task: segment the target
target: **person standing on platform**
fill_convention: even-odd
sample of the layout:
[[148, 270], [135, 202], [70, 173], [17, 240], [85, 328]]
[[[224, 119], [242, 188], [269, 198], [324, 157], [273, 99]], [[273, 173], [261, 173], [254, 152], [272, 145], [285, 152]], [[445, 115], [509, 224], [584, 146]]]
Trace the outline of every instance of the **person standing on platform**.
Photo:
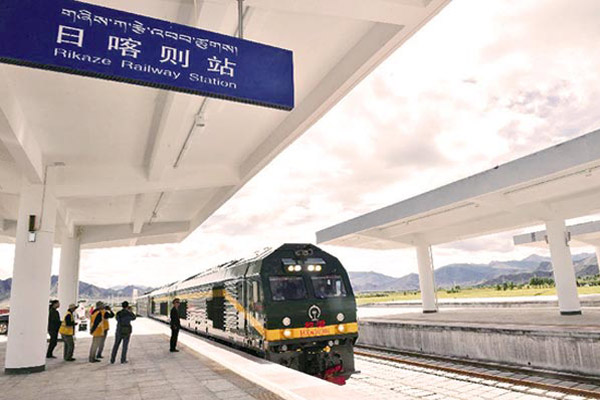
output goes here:
[[132, 312], [128, 302], [124, 301], [122, 304], [122, 309], [116, 315], [117, 324], [114, 343], [111, 355], [111, 364], [114, 364], [121, 341], [123, 342], [123, 345], [121, 353], [121, 363], [127, 363], [127, 354], [128, 346], [132, 331], [131, 321], [136, 320], [136, 315]]
[[52, 300], [49, 305], [48, 328], [48, 332], [50, 339], [47, 351], [46, 358], [56, 358], [53, 353], [58, 341], [58, 336], [61, 324], [60, 316], [58, 310], [60, 304], [58, 300]]
[[180, 319], [178, 310], [180, 303], [179, 297], [173, 300], [173, 306], [170, 312], [170, 323], [171, 331], [170, 348], [170, 352], [178, 352], [177, 348], [178, 334], [181, 326], [180, 323]]
[[111, 309], [107, 304], [102, 311], [101, 309], [102, 317], [104, 334], [98, 348], [98, 351], [96, 357], [98, 360], [103, 358], [102, 354], [109, 329], [109, 318], [113, 318], [114, 314]]
[[74, 304], [70, 304], [61, 325], [59, 329], [59, 333], [60, 333], [64, 343], [64, 361], [76, 361], [73, 357], [74, 349], [75, 320], [72, 312], [78, 307]]
[[104, 332], [103, 315], [101, 311], [104, 309], [103, 303], [99, 301], [96, 305], [95, 309], [91, 317], [90, 326], [90, 332], [93, 337], [91, 346], [89, 354], [89, 362], [101, 362], [96, 357], [100, 344], [104, 336]]

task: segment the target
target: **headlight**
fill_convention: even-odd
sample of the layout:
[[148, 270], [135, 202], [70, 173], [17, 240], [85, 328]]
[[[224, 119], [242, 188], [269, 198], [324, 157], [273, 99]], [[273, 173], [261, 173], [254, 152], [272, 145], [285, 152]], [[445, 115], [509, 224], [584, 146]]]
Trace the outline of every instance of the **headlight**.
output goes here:
[[283, 325], [285, 326], [289, 326], [291, 323], [291, 319], [288, 317], [284, 317], [282, 320]]
[[315, 266], [313, 265], [308, 265], [307, 268], [308, 271], [311, 272], [315, 270]]
[[294, 267], [295, 266], [291, 265], [287, 267], [287, 269], [289, 272], [293, 272], [294, 271]]
[[295, 265], [294, 270], [297, 272], [301, 271], [302, 269], [301, 265]]
[[330, 340], [329, 342], [328, 340], [328, 345], [329, 347], [333, 347], [334, 346], [334, 342]]
[[337, 320], [340, 322], [344, 321], [345, 317], [343, 313], [338, 313], [337, 316]]
[[345, 330], [345, 326], [341, 324], [337, 326], [337, 328], [339, 332], [344, 332]]
[[292, 333], [293, 332], [289, 329], [285, 329], [283, 333], [283, 335], [287, 338], [291, 337]]
[[287, 344], [286, 346], [285, 344], [281, 346], [281, 351], [282, 351], [284, 352], [288, 350]]
[[315, 267], [315, 271], [320, 272], [322, 270], [322, 266], [320, 265], [316, 265]]

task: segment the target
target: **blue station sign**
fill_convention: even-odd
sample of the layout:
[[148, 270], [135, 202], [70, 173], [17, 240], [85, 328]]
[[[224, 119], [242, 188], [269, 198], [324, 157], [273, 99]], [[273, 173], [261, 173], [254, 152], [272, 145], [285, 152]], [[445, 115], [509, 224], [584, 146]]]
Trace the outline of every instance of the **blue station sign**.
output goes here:
[[294, 108], [293, 55], [291, 51], [187, 26], [72, 0], [0, 0], [0, 62], [104, 79], [199, 95], [219, 98], [287, 110]]

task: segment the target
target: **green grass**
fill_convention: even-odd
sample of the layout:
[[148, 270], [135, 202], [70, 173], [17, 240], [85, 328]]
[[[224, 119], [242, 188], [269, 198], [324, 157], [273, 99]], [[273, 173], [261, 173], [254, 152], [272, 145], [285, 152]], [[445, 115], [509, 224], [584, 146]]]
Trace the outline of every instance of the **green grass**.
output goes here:
[[[465, 288], [456, 293], [447, 293], [445, 289], [437, 292], [438, 299], [490, 298], [493, 297], [510, 297], [533, 296], [544, 296], [556, 294], [556, 288], [552, 287], [548, 288], [526, 288], [507, 290], [497, 290], [494, 288]], [[357, 304], [362, 305], [371, 303], [375, 303], [406, 300], [420, 300], [420, 292], [386, 292], [377, 294], [367, 293], [357, 295]], [[584, 286], [578, 288], [578, 294], [600, 294], [600, 286]]]

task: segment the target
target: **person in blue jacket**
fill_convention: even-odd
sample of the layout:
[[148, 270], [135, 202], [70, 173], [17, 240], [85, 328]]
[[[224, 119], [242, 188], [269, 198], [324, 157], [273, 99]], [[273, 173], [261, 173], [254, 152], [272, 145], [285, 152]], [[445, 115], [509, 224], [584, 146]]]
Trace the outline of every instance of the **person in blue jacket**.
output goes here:
[[121, 364], [127, 363], [127, 355], [128, 347], [132, 331], [131, 321], [136, 320], [136, 315], [131, 311], [131, 307], [127, 301], [122, 302], [122, 309], [116, 315], [117, 324], [115, 336], [115, 340], [112, 351], [110, 360], [111, 364], [114, 364], [121, 341], [123, 345], [121, 353]]

